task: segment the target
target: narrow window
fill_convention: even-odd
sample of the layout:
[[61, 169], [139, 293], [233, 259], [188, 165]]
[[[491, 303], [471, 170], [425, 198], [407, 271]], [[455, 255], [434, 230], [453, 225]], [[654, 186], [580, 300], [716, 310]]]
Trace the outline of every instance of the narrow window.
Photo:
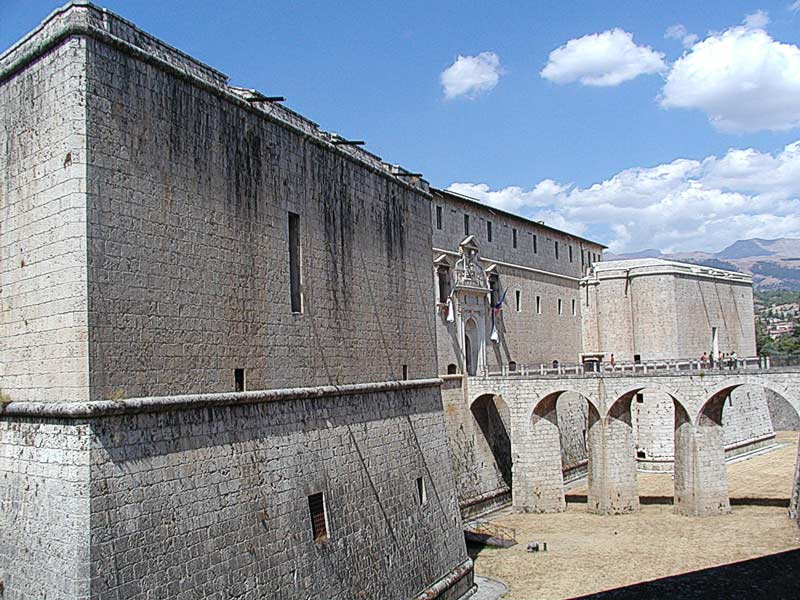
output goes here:
[[424, 478], [418, 477], [416, 480], [417, 494], [418, 504], [421, 506], [427, 504], [427, 493]]
[[540, 296], [537, 295], [536, 298], [536, 312], [537, 314], [541, 314], [541, 300]]
[[245, 383], [245, 372], [243, 368], [237, 368], [234, 370], [235, 386], [235, 392], [242, 392], [246, 390]]
[[581, 249], [581, 265], [582, 267], [585, 266], [585, 253], [584, 249]]
[[436, 206], [436, 226], [437, 230], [441, 230], [442, 228], [442, 207], [440, 206]]
[[589, 307], [589, 285], [586, 285], [585, 288], [585, 306]]
[[487, 223], [487, 240], [488, 242], [492, 242], [492, 222], [487, 220], [486, 225]]
[[568, 247], [569, 262], [572, 263], [573, 261], [573, 248], [570, 244]]
[[446, 266], [439, 266], [437, 269], [437, 274], [439, 294], [439, 303], [447, 303], [451, 292], [450, 281], [450, 269]]
[[533, 235], [533, 250], [534, 254], [538, 253], [537, 242], [537, 236], [535, 235]]
[[571, 301], [571, 311], [573, 316], [576, 316], [576, 301], [577, 300], [573, 299]]
[[468, 236], [470, 232], [469, 231], [469, 215], [465, 214], [464, 217], [464, 234]]
[[402, 380], [408, 380], [408, 365], [403, 363], [402, 368]]
[[515, 291], [516, 303], [516, 311], [519, 312], [521, 311], [521, 293], [520, 289]]
[[639, 403], [644, 403], [644, 397], [642, 393], [637, 393], [636, 396], [636, 402]]
[[634, 363], [638, 364], [641, 363], [641, 355], [639, 354], [634, 354]]
[[301, 265], [300, 226], [300, 216], [289, 211], [288, 216], [289, 240], [289, 258], [291, 311], [294, 313], [302, 313], [301, 277]]
[[558, 299], [558, 314], [561, 315], [563, 314], [563, 301], [562, 299]]
[[314, 543], [325, 543], [328, 539], [328, 524], [325, 504], [324, 493], [319, 493], [308, 496], [308, 501], [312, 525], [312, 532]]
[[492, 307], [497, 307], [500, 298], [499, 291], [500, 291], [499, 284], [499, 280], [497, 275], [490, 275], [489, 279], [490, 291], [490, 300]]
[[555, 259], [559, 259], [559, 242], [557, 241], [555, 241]]
[[517, 231], [514, 227], [512, 230], [512, 240], [513, 248], [517, 248]]
[[458, 370], [458, 366], [454, 363], [450, 363], [447, 367], [447, 374], [451, 375], [453, 374], [457, 374]]

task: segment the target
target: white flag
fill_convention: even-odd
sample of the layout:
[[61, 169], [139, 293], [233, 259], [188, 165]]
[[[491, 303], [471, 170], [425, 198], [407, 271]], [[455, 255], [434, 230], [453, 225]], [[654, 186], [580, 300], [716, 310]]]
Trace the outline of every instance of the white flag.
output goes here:
[[496, 329], [493, 326], [492, 331], [490, 336], [490, 340], [494, 342], [499, 342], [499, 336]]

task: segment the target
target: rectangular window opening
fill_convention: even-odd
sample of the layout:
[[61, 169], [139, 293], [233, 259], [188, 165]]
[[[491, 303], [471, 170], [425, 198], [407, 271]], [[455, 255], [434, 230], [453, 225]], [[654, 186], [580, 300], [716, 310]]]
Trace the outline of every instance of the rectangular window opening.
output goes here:
[[577, 300], [573, 299], [571, 301], [571, 308], [572, 316], [576, 316], [577, 313], [576, 308], [576, 301]]
[[403, 363], [402, 368], [402, 380], [408, 380], [408, 365]]
[[638, 364], [641, 363], [641, 355], [639, 354], [634, 354], [634, 363]]
[[557, 241], [555, 241], [555, 259], [559, 259], [559, 242]]
[[469, 225], [469, 215], [465, 214], [464, 217], [464, 234], [468, 236], [470, 234]]
[[519, 312], [521, 311], [521, 293], [520, 289], [515, 291], [516, 303], [516, 311]]
[[435, 207], [436, 211], [436, 226], [437, 230], [441, 230], [442, 228], [442, 208], [441, 206], [437, 206]]
[[320, 492], [308, 496], [309, 509], [311, 518], [313, 539], [315, 543], [323, 543], [328, 541], [328, 524], [325, 504], [324, 493]]
[[535, 235], [533, 235], [533, 250], [534, 254], [538, 253], [537, 240], [537, 236]]
[[541, 300], [540, 296], [536, 296], [536, 312], [537, 314], [541, 314], [542, 313], [541, 306]]
[[419, 477], [416, 479], [417, 495], [418, 502], [420, 506], [427, 504], [427, 493], [424, 479], [423, 477]]
[[640, 403], [644, 403], [644, 397], [642, 393], [637, 393], [636, 396], [636, 402], [642, 404]]
[[289, 238], [289, 260], [290, 282], [290, 292], [291, 312], [296, 313], [302, 313], [301, 271], [300, 219], [299, 215], [289, 211], [288, 216]]
[[234, 369], [235, 387], [235, 392], [241, 392], [245, 391], [246, 387], [245, 376], [245, 371], [242, 367]]
[[488, 242], [492, 242], [493, 237], [492, 236], [492, 224], [491, 220], [486, 222], [487, 226], [487, 240]]
[[517, 240], [517, 231], [514, 227], [514, 229], [512, 229], [512, 242], [513, 248], [517, 248], [518, 241]]
[[569, 262], [572, 263], [573, 261], [573, 247], [570, 245], [568, 248]]
[[563, 314], [563, 301], [562, 299], [558, 299], [558, 314], [561, 315]]
[[489, 277], [490, 295], [490, 302], [492, 307], [496, 307], [500, 299], [500, 292], [499, 279], [496, 274]]

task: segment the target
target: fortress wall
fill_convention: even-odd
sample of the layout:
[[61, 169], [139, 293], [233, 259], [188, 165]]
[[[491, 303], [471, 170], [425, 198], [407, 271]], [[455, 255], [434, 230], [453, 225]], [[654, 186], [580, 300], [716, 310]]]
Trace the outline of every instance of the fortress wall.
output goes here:
[[634, 343], [634, 353], [640, 355], [643, 361], [679, 357], [678, 344], [679, 328], [677, 322], [682, 313], [676, 303], [678, 301], [674, 286], [674, 277], [670, 275], [653, 275], [644, 277], [634, 277], [630, 279], [629, 293], [631, 298], [631, 326]]
[[583, 352], [602, 352], [606, 354], [605, 361], [610, 360], [610, 354], [614, 352], [616, 362], [628, 362], [633, 360], [634, 351], [634, 333], [631, 315], [631, 296], [628, 282], [623, 278], [602, 280], [598, 285], [588, 285], [589, 297], [589, 305], [586, 306], [586, 287], [582, 289], [584, 293], [583, 304], [589, 318], [584, 319]]
[[[436, 374], [434, 325], [431, 310], [429, 199], [426, 194], [382, 172], [369, 161], [352, 159], [353, 150], [342, 150], [322, 141], [308, 121], [283, 125], [295, 117], [274, 105], [261, 111], [232, 96], [223, 85], [192, 78], [194, 72], [178, 60], [169, 68], [120, 45], [93, 38], [88, 43], [89, 304], [92, 398], [234, 390], [234, 369], [245, 368], [248, 389], [401, 379], [405, 364], [412, 379]], [[303, 296], [302, 314], [293, 313], [290, 303], [289, 212], [298, 214]], [[116, 20], [113, 31], [126, 29]], [[282, 120], [265, 115], [270, 110]]]
[[29, 419], [0, 417], [0, 569], [1, 597], [7, 600], [74, 599], [89, 598], [90, 482], [89, 450], [91, 434], [87, 423], [61, 419]]
[[[472, 586], [471, 565], [466, 557], [437, 380], [324, 389], [318, 388], [56, 406], [53, 410], [82, 411], [91, 416], [66, 423], [37, 413], [0, 419], [4, 453], [0, 483], [3, 525], [0, 534], [0, 559], [7, 598], [82, 598], [268, 598], [310, 597], [340, 600], [363, 597], [405, 600], [428, 590], [441, 578], [450, 574], [453, 580], [437, 598], [457, 599]], [[313, 540], [308, 495], [324, 492], [329, 536], [325, 543]], [[11, 414], [32, 406], [13, 402], [7, 407]], [[424, 504], [419, 501], [417, 477], [425, 482]]]
[[[498, 368], [513, 361], [518, 364], [538, 368], [540, 364], [550, 365], [554, 359], [563, 364], [576, 364], [581, 349], [580, 330], [581, 324], [578, 283], [549, 276], [507, 268], [500, 268], [499, 281], [503, 293], [507, 290], [504, 306], [496, 318], [499, 341], [490, 343], [487, 348], [487, 361], [491, 368]], [[516, 294], [519, 290], [521, 299], [520, 310], [516, 311]], [[536, 311], [536, 296], [540, 297], [541, 314]], [[559, 299], [562, 304], [562, 315], [558, 311]], [[574, 301], [576, 314], [572, 314], [572, 301]]]
[[677, 357], [686, 358], [699, 358], [703, 352], [710, 353], [712, 341], [712, 327], [718, 327], [719, 351], [725, 353], [736, 351], [740, 357], [756, 356], [752, 289], [750, 284], [732, 282], [682, 276], [675, 276], [675, 295], [678, 318]]
[[17, 401], [84, 400], [88, 394], [88, 375], [86, 263], [86, 179], [85, 82], [86, 40], [70, 38], [32, 62], [24, 61], [34, 44], [25, 41], [0, 56], [0, 163], [0, 358], [0, 392]]

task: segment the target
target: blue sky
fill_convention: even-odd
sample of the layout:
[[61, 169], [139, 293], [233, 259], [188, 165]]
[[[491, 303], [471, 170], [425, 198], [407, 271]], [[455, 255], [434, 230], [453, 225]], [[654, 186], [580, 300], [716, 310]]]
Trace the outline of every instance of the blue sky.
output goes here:
[[[319, 123], [323, 129], [367, 141], [367, 148], [389, 161], [423, 173], [434, 186], [454, 188], [486, 202], [601, 241], [617, 252], [648, 248], [715, 251], [743, 237], [800, 237], [800, 147], [792, 146], [800, 137], [800, 2], [741, 2], [546, 1], [506, 3], [432, 2], [156, 2], [107, 1], [103, 5], [160, 38], [228, 74], [233, 84], [288, 97], [287, 105]], [[9, 47], [62, 2], [0, 0], [0, 48]]]

